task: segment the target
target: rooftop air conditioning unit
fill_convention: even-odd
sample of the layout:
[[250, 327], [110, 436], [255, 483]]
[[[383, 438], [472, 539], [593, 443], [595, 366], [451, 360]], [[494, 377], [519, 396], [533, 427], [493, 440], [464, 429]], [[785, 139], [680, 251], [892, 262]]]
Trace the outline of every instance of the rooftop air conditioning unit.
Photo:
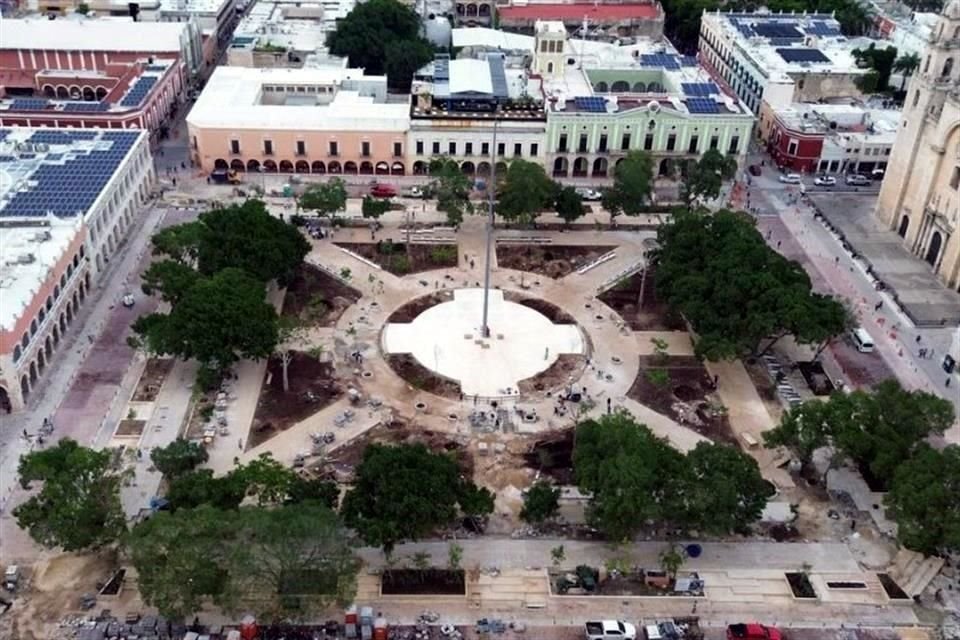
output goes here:
[[17, 263], [25, 265], [34, 263], [36, 260], [35, 254], [32, 253], [20, 254], [17, 259]]

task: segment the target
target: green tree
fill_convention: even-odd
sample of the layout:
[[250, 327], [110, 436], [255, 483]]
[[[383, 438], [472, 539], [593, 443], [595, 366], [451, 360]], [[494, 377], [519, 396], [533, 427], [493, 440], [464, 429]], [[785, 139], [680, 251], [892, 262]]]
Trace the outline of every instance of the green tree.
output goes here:
[[838, 396], [835, 402], [810, 401], [791, 408], [784, 414], [779, 425], [763, 434], [765, 446], [772, 447], [784, 446], [790, 448], [804, 465], [810, 464], [815, 451], [831, 443], [833, 418], [832, 414], [844, 398]]
[[232, 510], [238, 508], [246, 493], [246, 485], [243, 478], [233, 473], [218, 477], [214, 477], [212, 469], [199, 469], [175, 477], [170, 483], [166, 496], [172, 510], [193, 509], [202, 505], [207, 505], [223, 510]]
[[208, 454], [206, 450], [201, 444], [178, 438], [166, 446], [153, 449], [150, 456], [155, 468], [166, 477], [170, 479], [191, 471], [208, 460]]
[[615, 541], [629, 540], [649, 520], [663, 520], [667, 514], [665, 510], [672, 480], [682, 471], [682, 455], [663, 440], [655, 436], [646, 426], [637, 424], [630, 414], [621, 412], [582, 422], [576, 428], [573, 462], [577, 487], [591, 495], [587, 511], [587, 521]]
[[558, 188], [554, 203], [557, 214], [565, 223], [568, 227], [573, 222], [582, 217], [585, 213], [582, 197], [573, 186], [562, 187], [557, 184]]
[[498, 201], [496, 212], [506, 220], [523, 224], [532, 224], [543, 209], [552, 203], [554, 196], [553, 182], [546, 174], [541, 165], [520, 159], [516, 159], [510, 163], [498, 187]]
[[905, 91], [907, 79], [913, 75], [920, 66], [920, 57], [918, 53], [907, 53], [897, 58], [893, 65], [893, 71], [902, 76], [900, 88], [900, 92]]
[[60, 547], [65, 551], [80, 551], [98, 548], [115, 542], [127, 529], [119, 495], [121, 475], [111, 467], [111, 452], [107, 450], [98, 451], [80, 446], [76, 441], [66, 438], [51, 447], [28, 453], [21, 457], [18, 468], [21, 486], [29, 490], [33, 481], [43, 482], [41, 490], [14, 509], [13, 514], [20, 528], [28, 532], [33, 540], [47, 547]]
[[432, 51], [429, 45], [420, 35], [420, 21], [414, 10], [394, 0], [373, 0], [357, 4], [344, 19], [337, 21], [336, 29], [328, 34], [326, 44], [332, 54], [348, 57], [350, 66], [365, 69], [367, 73], [378, 75], [387, 73], [391, 87], [397, 89], [408, 89], [412, 80], [412, 72], [427, 63], [432, 58]]
[[200, 276], [194, 268], [182, 262], [168, 259], [152, 262], [142, 276], [142, 283], [141, 287], [144, 294], [152, 295], [156, 292], [160, 294], [162, 300], [171, 304], [175, 304], [179, 302], [190, 288], [199, 280]]
[[540, 480], [532, 485], [524, 494], [524, 503], [520, 513], [520, 518], [526, 522], [536, 525], [541, 525], [546, 521], [556, 516], [559, 511], [559, 498], [562, 491], [545, 480]]
[[323, 184], [310, 184], [300, 197], [298, 203], [299, 208], [310, 211], [315, 211], [318, 215], [327, 217], [332, 216], [345, 209], [348, 195], [344, 181], [339, 178], [334, 178]]
[[704, 153], [699, 161], [689, 161], [688, 166], [687, 176], [683, 181], [681, 189], [681, 196], [685, 203], [689, 206], [699, 199], [706, 200], [711, 200], [719, 197], [723, 183], [733, 178], [736, 172], [737, 164], [734, 158], [725, 156], [718, 151], [711, 149]]
[[448, 224], [455, 226], [462, 224], [465, 215], [473, 212], [473, 207], [469, 197], [473, 186], [471, 178], [461, 171], [457, 162], [446, 157], [442, 157], [431, 160], [429, 170], [432, 180], [428, 191], [437, 199], [437, 209], [446, 214]]
[[189, 266], [194, 266], [199, 254], [201, 239], [205, 232], [205, 225], [199, 221], [194, 221], [163, 228], [152, 236], [151, 240], [153, 256], [166, 256], [176, 261], [184, 263]]
[[75, 7], [75, 12], [81, 15], [86, 15], [90, 12], [90, 8], [88, 4], [84, 3], [80, 3]]
[[333, 510], [337, 508], [340, 495], [339, 487], [335, 482], [318, 478], [307, 479], [298, 476], [296, 482], [292, 483], [288, 490], [286, 500], [286, 504], [297, 504], [305, 502], [313, 502], [324, 505]]
[[284, 393], [289, 392], [289, 365], [298, 349], [303, 347], [308, 327], [299, 318], [288, 316], [280, 316], [277, 323], [278, 337], [275, 352], [281, 363], [282, 369], [282, 384]]
[[905, 547], [930, 555], [960, 551], [960, 445], [951, 445], [939, 452], [926, 444], [920, 444], [909, 459], [903, 460], [894, 473], [890, 491], [884, 498], [891, 516], [898, 522], [897, 538]]
[[612, 223], [617, 215], [624, 214], [630, 216], [637, 216], [646, 209], [654, 184], [653, 161], [650, 155], [643, 151], [630, 151], [622, 161], [618, 162], [614, 169], [614, 181], [612, 187], [604, 190], [602, 202], [603, 206], [610, 214]]
[[487, 488], [476, 486], [473, 482], [464, 481], [461, 486], [458, 502], [460, 509], [464, 516], [474, 523], [475, 528], [480, 528], [487, 516], [494, 511], [495, 497]]
[[408, 444], [393, 446], [371, 444], [365, 449], [362, 461], [356, 468], [354, 483], [343, 499], [341, 511], [348, 526], [357, 531], [366, 543], [382, 547], [388, 556], [397, 542], [406, 539], [418, 539], [451, 522], [457, 517], [458, 504], [464, 489], [472, 484], [463, 479], [456, 461], [448, 454], [431, 452], [423, 444]]
[[273, 351], [278, 339], [277, 315], [273, 307], [264, 301], [264, 288], [261, 283], [240, 269], [228, 268], [208, 278], [199, 279], [183, 296], [167, 315], [155, 313], [139, 317], [132, 327], [152, 352], [172, 355], [185, 359], [195, 358], [203, 363], [224, 369], [242, 357], [257, 359], [268, 357]]
[[671, 580], [675, 580], [678, 572], [685, 561], [685, 554], [683, 548], [676, 544], [672, 543], [658, 555], [661, 567], [667, 574]]
[[[884, 91], [888, 88], [890, 77], [897, 59], [897, 48], [890, 46], [883, 48], [878, 48], [872, 43], [865, 49], [854, 49], [852, 53], [859, 65], [869, 67], [876, 75], [876, 83], [875, 90]], [[866, 88], [860, 87], [863, 92], [869, 92]]]
[[376, 198], [369, 195], [365, 195], [362, 201], [362, 217], [376, 220], [390, 210], [391, 204], [389, 200]]

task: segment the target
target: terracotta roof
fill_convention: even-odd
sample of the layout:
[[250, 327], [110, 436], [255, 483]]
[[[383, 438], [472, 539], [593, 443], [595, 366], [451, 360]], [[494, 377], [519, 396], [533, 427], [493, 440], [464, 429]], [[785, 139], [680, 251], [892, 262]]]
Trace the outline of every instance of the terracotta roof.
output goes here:
[[565, 3], [547, 4], [536, 3], [523, 6], [512, 6], [498, 7], [497, 11], [501, 18], [506, 19], [528, 20], [532, 19], [569, 20], [581, 20], [585, 15], [589, 20], [600, 21], [636, 19], [654, 19], [660, 17], [660, 11], [656, 4], [605, 4], [581, 3], [569, 4]]

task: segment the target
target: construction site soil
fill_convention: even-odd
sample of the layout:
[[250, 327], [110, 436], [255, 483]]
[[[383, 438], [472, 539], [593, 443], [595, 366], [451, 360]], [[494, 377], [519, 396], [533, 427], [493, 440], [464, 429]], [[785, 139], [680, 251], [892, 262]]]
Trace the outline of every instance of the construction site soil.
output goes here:
[[288, 284], [283, 303], [283, 316], [296, 318], [312, 326], [325, 327], [334, 326], [344, 311], [361, 297], [360, 292], [346, 285], [321, 269], [307, 263], [302, 263]]
[[[644, 277], [642, 271], [625, 278], [610, 289], [599, 295], [598, 299], [616, 311], [634, 331], [681, 331], [686, 329], [680, 315], [669, 310], [667, 304], [658, 300], [656, 294], [655, 271], [649, 268], [646, 278], [646, 282], [642, 285]], [[643, 291], [643, 303], [641, 309], [636, 305], [642, 287]]]
[[169, 358], [149, 358], [142, 373], [132, 397], [132, 401], [139, 402], [146, 402], [155, 400], [164, 381], [174, 365], [174, 360]]
[[556, 279], [562, 278], [616, 248], [612, 245], [542, 245], [520, 244], [498, 244], [496, 248], [497, 263], [499, 267], [532, 273]]
[[448, 268], [457, 266], [459, 257], [457, 244], [425, 244], [394, 242], [383, 241], [374, 243], [336, 242], [335, 245], [353, 252], [375, 263], [391, 274], [400, 276], [438, 269]]

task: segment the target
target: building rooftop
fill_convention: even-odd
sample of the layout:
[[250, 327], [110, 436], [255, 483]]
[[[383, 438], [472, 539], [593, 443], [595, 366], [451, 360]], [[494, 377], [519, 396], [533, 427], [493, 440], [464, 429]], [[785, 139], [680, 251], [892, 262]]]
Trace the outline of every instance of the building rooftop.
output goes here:
[[[348, 81], [378, 81], [383, 77], [363, 75], [363, 70], [335, 67], [290, 69], [284, 68], [216, 67], [186, 120], [191, 126], [218, 129], [331, 130], [386, 131], [406, 130], [409, 122], [408, 104], [387, 104], [375, 102], [373, 98], [359, 95], [356, 91], [345, 91], [340, 88]], [[282, 103], [265, 104], [262, 98], [275, 86], [305, 88]], [[335, 91], [333, 101], [323, 105], [321, 98], [329, 97], [329, 93], [308, 90], [319, 86], [333, 87]]]
[[82, 224], [81, 220], [50, 219], [27, 226], [12, 227], [8, 226], [0, 227], [0, 253], [3, 257], [0, 267], [0, 298], [4, 301], [0, 307], [0, 329], [7, 331], [12, 330], [23, 312], [27, 308], [54, 267], [80, 231]]
[[796, 103], [790, 107], [777, 110], [776, 116], [785, 126], [799, 133], [820, 134], [831, 136], [851, 136], [869, 138], [878, 142], [887, 140], [892, 144], [896, 136], [901, 117], [901, 111], [860, 103], [827, 104], [811, 103]]
[[135, 22], [128, 20], [113, 20], [104, 18], [57, 20], [52, 20], [38, 16], [21, 19], [3, 18], [0, 22], [0, 45], [1, 49], [96, 51], [164, 52], [177, 53], [181, 52], [181, 42], [188, 24], [171, 22]]
[[214, 14], [218, 14], [225, 5], [232, 0], [160, 0], [160, 12], [179, 13]]
[[818, 73], [867, 73], [868, 69], [859, 68], [852, 52], [855, 48], [865, 48], [872, 40], [864, 38], [847, 39], [841, 32], [839, 23], [829, 14], [775, 14], [767, 12], [743, 13], [715, 13], [705, 13], [702, 19], [715, 24], [724, 36], [735, 43], [736, 48], [771, 80], [787, 80], [791, 74]]
[[270, 44], [298, 51], [312, 51], [323, 47], [327, 33], [335, 29], [337, 20], [344, 18], [356, 5], [356, 0], [331, 0], [311, 2], [296, 2], [292, 0], [258, 0], [239, 23], [234, 32], [232, 47], [255, 47]]
[[662, 11], [657, 3], [599, 4], [591, 2], [565, 3], [557, 2], [555, 3], [532, 3], [523, 5], [501, 6], [497, 8], [497, 12], [502, 20], [529, 20], [546, 19], [564, 21], [578, 21], [586, 19], [590, 22], [655, 19], [662, 17]]

